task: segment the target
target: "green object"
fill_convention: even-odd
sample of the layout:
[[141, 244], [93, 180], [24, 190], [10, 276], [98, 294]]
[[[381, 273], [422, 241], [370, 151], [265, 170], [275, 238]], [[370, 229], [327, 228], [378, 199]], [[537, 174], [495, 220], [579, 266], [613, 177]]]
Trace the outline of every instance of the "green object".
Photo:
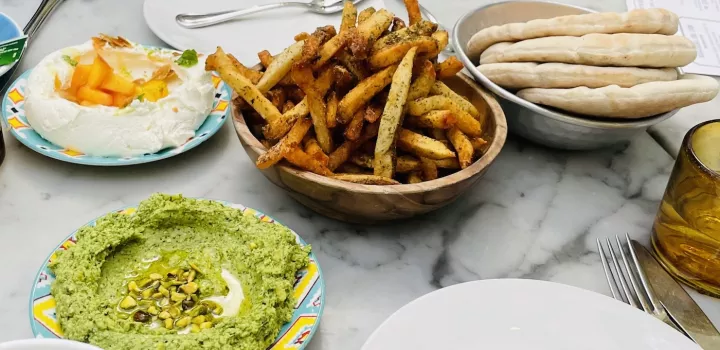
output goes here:
[[23, 36], [0, 43], [0, 66], [11, 64], [19, 60], [25, 47], [25, 44], [27, 40], [27, 36]]
[[197, 52], [193, 49], [188, 49], [190, 50], [185, 50], [182, 54], [175, 62], [179, 65], [185, 67], [191, 67], [198, 63], [198, 57]]
[[62, 58], [63, 60], [69, 64], [74, 67], [77, 66], [78, 62], [77, 61], [72, 59], [71, 57], [67, 55], [63, 55]]
[[[57, 303], [56, 315], [66, 338], [92, 343], [106, 350], [183, 349], [226, 349], [249, 350], [265, 349], [273, 342], [283, 324], [291, 319], [294, 309], [293, 286], [297, 272], [309, 264], [309, 246], [299, 246], [294, 234], [284, 226], [262, 222], [256, 217], [214, 201], [190, 199], [177, 195], [156, 194], [141, 203], [133, 215], [114, 213], [99, 219], [95, 226], [82, 228], [77, 235], [77, 244], [59, 253], [50, 266], [56, 277], [50, 289]], [[198, 284], [199, 303], [207, 298], [226, 295], [230, 285], [222, 274], [229, 273], [240, 282], [244, 298], [237, 314], [217, 317], [198, 332], [178, 335], [179, 327], [154, 327], [159, 318], [141, 324], [117, 309], [130, 281], [177, 268], [186, 271], [197, 268], [201, 271], [193, 282]]]

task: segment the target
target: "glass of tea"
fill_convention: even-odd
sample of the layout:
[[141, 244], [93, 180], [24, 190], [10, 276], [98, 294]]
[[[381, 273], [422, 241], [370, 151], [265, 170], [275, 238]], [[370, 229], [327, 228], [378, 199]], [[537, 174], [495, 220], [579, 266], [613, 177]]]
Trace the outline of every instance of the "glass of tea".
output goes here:
[[693, 127], [685, 136], [653, 226], [652, 244], [657, 256], [666, 269], [680, 280], [703, 293], [720, 297], [720, 119], [705, 122]]

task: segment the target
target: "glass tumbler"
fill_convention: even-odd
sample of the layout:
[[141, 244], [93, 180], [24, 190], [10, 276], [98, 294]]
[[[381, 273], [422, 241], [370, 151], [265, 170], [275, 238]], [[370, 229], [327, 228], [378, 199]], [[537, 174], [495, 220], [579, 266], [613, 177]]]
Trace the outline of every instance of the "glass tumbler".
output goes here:
[[705, 294], [720, 297], [720, 120], [711, 120], [693, 127], [685, 136], [653, 226], [652, 245], [657, 256], [666, 269], [678, 279]]

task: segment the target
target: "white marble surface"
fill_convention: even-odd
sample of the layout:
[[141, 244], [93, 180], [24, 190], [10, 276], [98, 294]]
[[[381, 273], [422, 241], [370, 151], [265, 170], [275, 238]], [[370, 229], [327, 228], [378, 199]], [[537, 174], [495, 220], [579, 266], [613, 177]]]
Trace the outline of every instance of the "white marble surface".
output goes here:
[[[49, 252], [69, 233], [93, 218], [114, 209], [138, 202], [157, 191], [228, 200], [253, 207], [272, 215], [300, 233], [314, 247], [324, 271], [328, 294], [322, 326], [308, 349], [356, 349], [386, 317], [406, 303], [432, 290], [459, 282], [478, 279], [516, 277], [556, 281], [608, 294], [596, 250], [594, 238], [626, 233], [645, 243], [673, 161], [650, 137], [644, 134], [625, 148], [580, 153], [552, 151], [511, 137], [497, 161], [476, 188], [447, 209], [413, 220], [371, 227], [345, 225], [319, 216], [302, 207], [262, 177], [243, 152], [230, 125], [225, 125], [218, 135], [191, 152], [159, 163], [121, 168], [95, 168], [62, 163], [31, 152], [6, 133], [7, 158], [0, 168], [0, 269], [0, 341], [31, 337], [28, 318], [28, 294], [36, 271]], [[142, 1], [67, 0], [39, 33], [22, 64], [28, 69], [50, 51], [82, 41], [98, 32], [120, 34], [147, 44], [162, 44], [142, 22]], [[428, 0], [423, 3], [449, 27], [461, 13], [482, 4], [478, 2]], [[0, 9], [23, 22], [29, 18], [39, 0], [0, 0]], [[711, 118], [720, 106], [719, 100], [681, 113], [674, 119]], [[696, 297], [715, 324], [720, 325], [720, 301], [700, 296]], [[615, 1], [591, 8], [606, 10], [625, 10], [622, 1]]]

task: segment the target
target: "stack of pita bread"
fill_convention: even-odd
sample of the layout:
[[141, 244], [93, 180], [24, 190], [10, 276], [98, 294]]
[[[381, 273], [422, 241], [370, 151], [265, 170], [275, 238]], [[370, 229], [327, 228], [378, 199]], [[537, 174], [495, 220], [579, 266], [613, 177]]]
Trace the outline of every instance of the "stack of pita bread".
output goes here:
[[711, 100], [718, 94], [719, 84], [714, 78], [696, 75], [678, 75], [676, 68], [693, 62], [697, 54], [694, 44], [684, 37], [674, 35], [678, 28], [678, 16], [671, 12], [663, 9], [639, 9], [624, 13], [596, 13], [534, 20], [524, 23], [513, 23], [485, 28], [474, 35], [468, 43], [467, 52], [472, 61], [479, 59], [479, 71], [499, 86], [517, 91], [518, 96], [531, 102], [591, 116], [625, 118], [647, 117], [690, 105]]

